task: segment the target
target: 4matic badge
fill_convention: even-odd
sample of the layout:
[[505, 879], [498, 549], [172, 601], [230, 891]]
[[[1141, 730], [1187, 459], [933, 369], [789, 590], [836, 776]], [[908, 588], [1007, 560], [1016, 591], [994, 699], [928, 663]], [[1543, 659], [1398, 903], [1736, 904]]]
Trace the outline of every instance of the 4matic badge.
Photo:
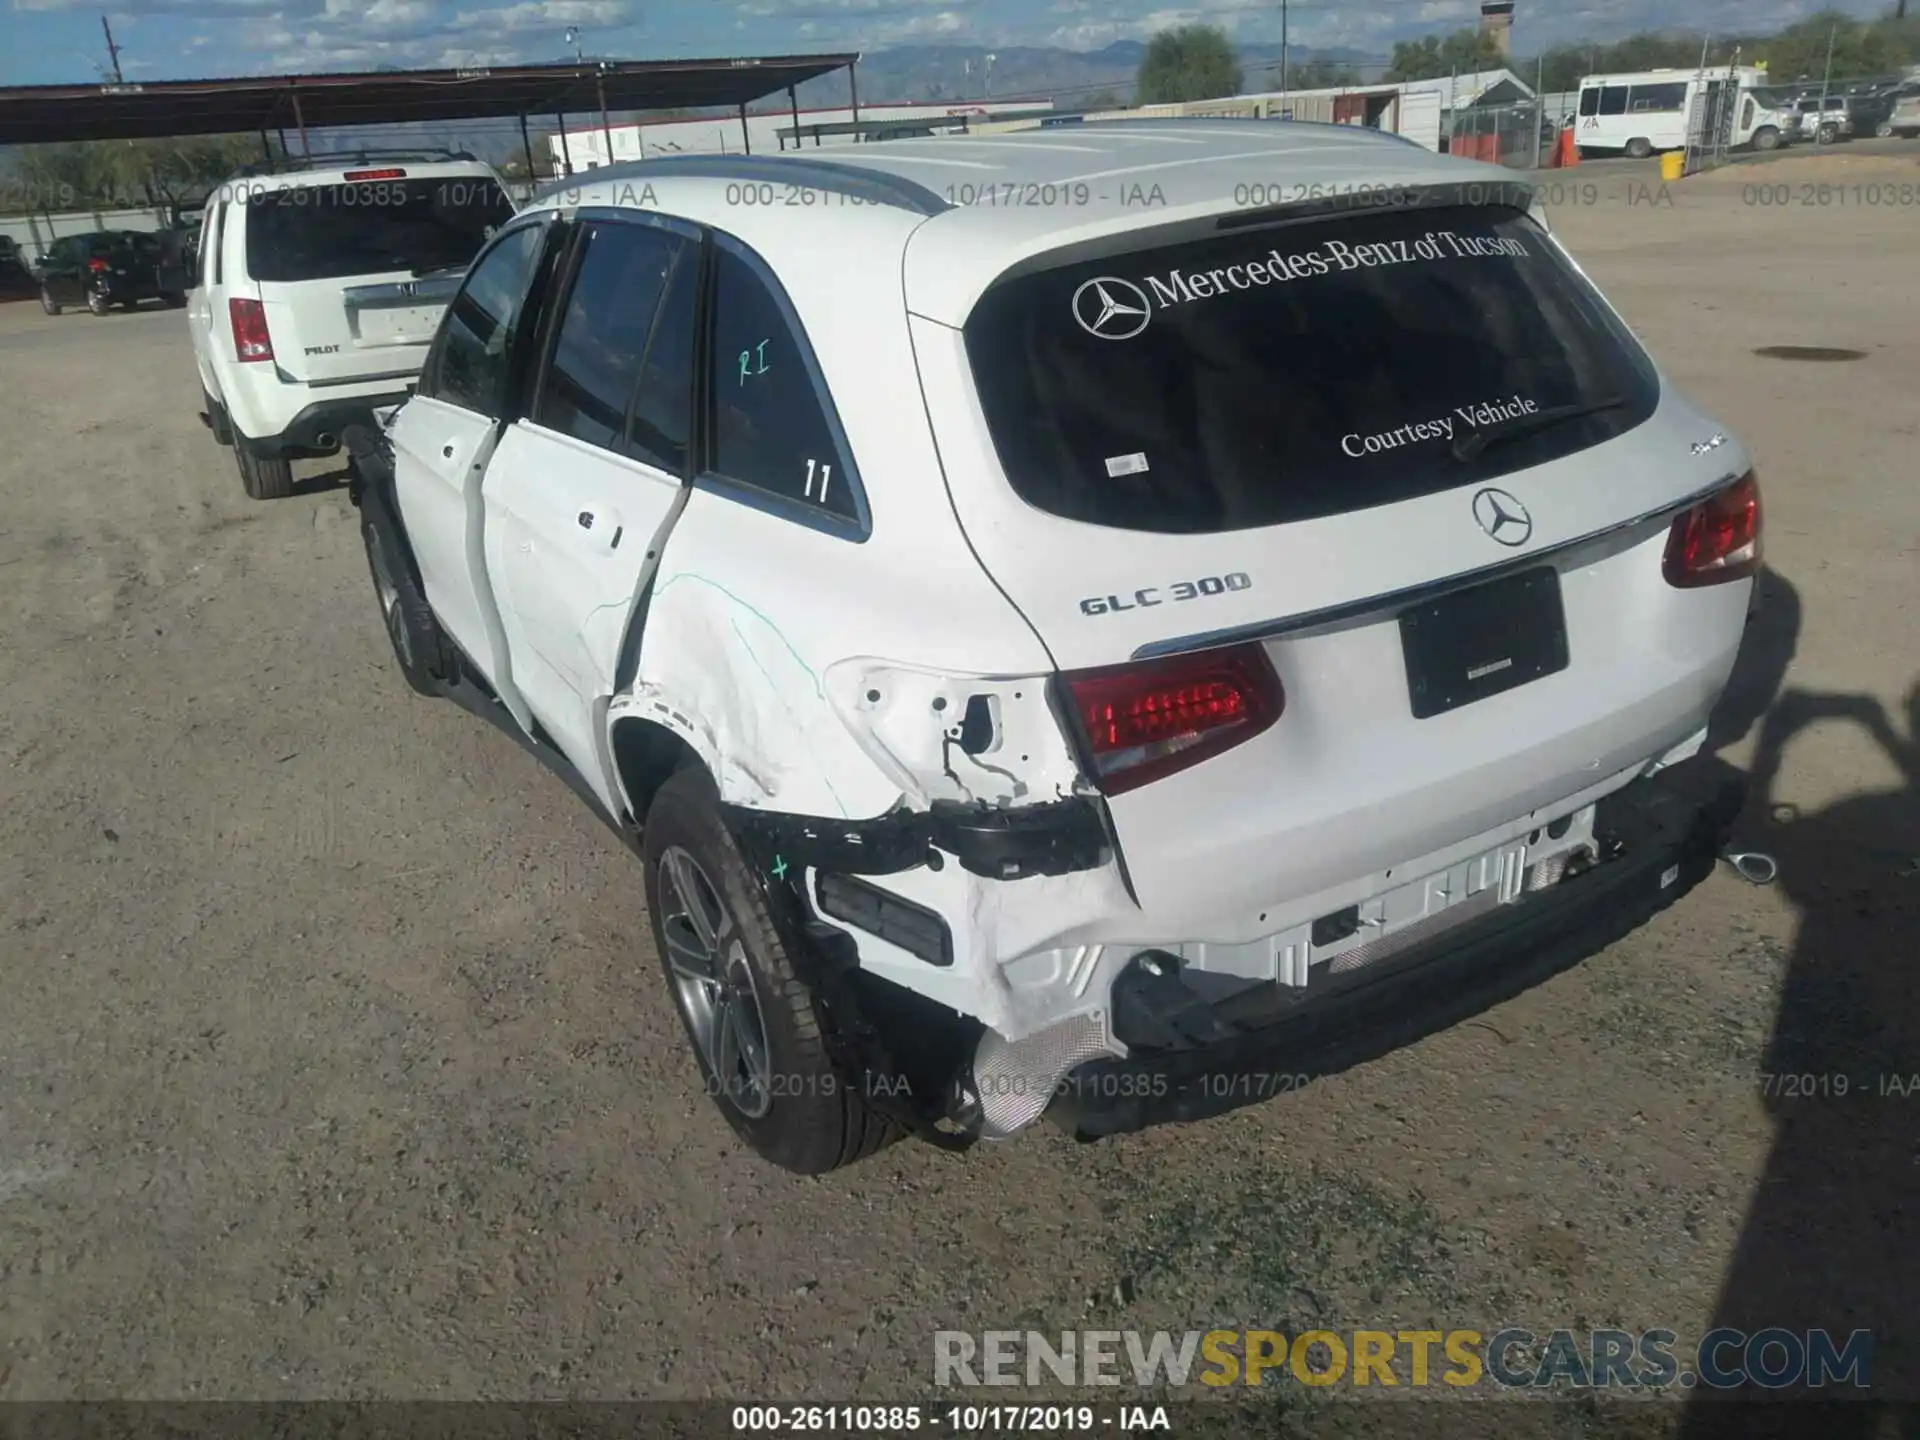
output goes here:
[[1129, 595], [1112, 594], [1081, 599], [1078, 606], [1083, 615], [1094, 616], [1156, 606], [1169, 601], [1180, 602], [1251, 589], [1251, 578], [1243, 572], [1232, 572], [1224, 575], [1203, 577], [1196, 580], [1175, 582], [1165, 587], [1153, 586], [1137, 589]]

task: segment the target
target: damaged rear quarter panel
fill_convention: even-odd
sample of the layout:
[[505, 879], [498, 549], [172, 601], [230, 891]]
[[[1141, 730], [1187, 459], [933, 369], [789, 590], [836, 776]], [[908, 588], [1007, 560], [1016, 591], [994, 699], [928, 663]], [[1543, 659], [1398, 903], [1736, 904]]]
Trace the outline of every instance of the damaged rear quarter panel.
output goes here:
[[[745, 808], [835, 819], [873, 819], [901, 805], [923, 810], [932, 798], [1049, 801], [1073, 783], [1074, 765], [1045, 706], [1046, 655], [1033, 634], [966, 553], [945, 510], [946, 541], [931, 523], [900, 546], [883, 542], [881, 529], [860, 545], [697, 488], [667, 541], [646, 611], [635, 684], [609, 707], [609, 724], [631, 715], [663, 725], [686, 741], [714, 776], [722, 801]], [[966, 706], [940, 672], [1006, 673], [1025, 667], [1036, 679], [994, 688], [992, 706], [1001, 717], [998, 749], [969, 758], [952, 745]], [[927, 663], [903, 668], [864, 657], [907, 654]], [[938, 767], [942, 751], [960, 755], [954, 782]], [[870, 732], [875, 717], [889, 722], [880, 740]], [[931, 702], [941, 692], [956, 696], [936, 711]], [[900, 705], [867, 702], [875, 690]], [[906, 704], [926, 707], [907, 724]]]

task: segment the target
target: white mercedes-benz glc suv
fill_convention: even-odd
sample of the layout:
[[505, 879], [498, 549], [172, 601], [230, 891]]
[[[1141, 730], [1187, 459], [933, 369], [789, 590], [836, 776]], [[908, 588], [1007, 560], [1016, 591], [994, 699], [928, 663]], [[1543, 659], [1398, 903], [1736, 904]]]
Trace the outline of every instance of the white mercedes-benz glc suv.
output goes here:
[[447, 313], [414, 398], [349, 436], [371, 569], [401, 668], [418, 690], [457, 697], [551, 764], [641, 856], [660, 964], [710, 1094], [755, 1152], [801, 1172], [832, 1169], [907, 1131], [951, 1147], [1013, 1134], [1046, 1113], [1087, 1137], [1219, 1112], [1444, 1024], [1606, 944], [1709, 872], [1741, 798], [1690, 766], [1740, 645], [1759, 555], [1759, 502], [1746, 453], [1668, 381], [1509, 176], [1360, 128], [1269, 122], [1141, 121], [848, 148], [830, 156], [688, 157], [604, 169], [541, 194], [479, 256]]

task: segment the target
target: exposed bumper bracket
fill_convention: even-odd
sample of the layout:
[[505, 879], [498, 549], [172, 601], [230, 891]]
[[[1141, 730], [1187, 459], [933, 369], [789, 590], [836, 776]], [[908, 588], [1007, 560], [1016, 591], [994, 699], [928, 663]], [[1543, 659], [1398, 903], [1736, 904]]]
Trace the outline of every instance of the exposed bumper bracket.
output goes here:
[[1200, 1119], [1267, 1098], [1368, 1060], [1467, 1018], [1585, 959], [1669, 905], [1714, 870], [1745, 797], [1745, 778], [1720, 761], [1697, 757], [1635, 783], [1600, 802], [1595, 830], [1602, 861], [1581, 873], [1442, 933], [1421, 945], [1320, 988], [1252, 987], [1210, 1008], [1183, 987], [1178, 970], [1137, 965], [1114, 987], [1114, 1032], [1131, 1051], [1127, 1059], [1091, 1061], [1070, 1074], [1048, 1116], [1084, 1140], [1168, 1122]]
[[1091, 797], [1073, 797], [1037, 805], [1001, 809], [938, 800], [926, 811], [897, 810], [868, 821], [842, 821], [723, 805], [723, 816], [735, 834], [793, 862], [843, 874], [886, 875], [941, 862], [935, 852], [952, 855], [968, 872], [991, 879], [1012, 880], [1036, 875], [1057, 876], [1099, 868], [1113, 853], [1101, 802]]

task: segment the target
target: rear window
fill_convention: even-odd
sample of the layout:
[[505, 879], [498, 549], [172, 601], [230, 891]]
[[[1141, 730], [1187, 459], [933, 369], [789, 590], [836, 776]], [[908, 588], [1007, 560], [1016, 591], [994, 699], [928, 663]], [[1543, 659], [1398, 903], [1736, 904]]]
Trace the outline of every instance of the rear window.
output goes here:
[[[1031, 505], [1053, 514], [1112, 528], [1203, 534], [1293, 522], [1403, 501], [1548, 461], [1607, 440], [1646, 419], [1658, 401], [1658, 374], [1631, 335], [1528, 217], [1511, 209], [1477, 206], [1375, 212], [1253, 230], [1021, 276], [993, 287], [977, 306], [964, 331], [972, 369], [996, 450], [1014, 489]], [[1606, 402], [1617, 405], [1454, 455], [1454, 442], [1472, 432], [1526, 429], [1529, 414]]]
[[248, 197], [246, 235], [248, 273], [256, 281], [289, 282], [407, 271], [415, 275], [467, 266], [492, 234], [514, 215], [512, 204], [491, 178], [461, 176], [295, 186]]

